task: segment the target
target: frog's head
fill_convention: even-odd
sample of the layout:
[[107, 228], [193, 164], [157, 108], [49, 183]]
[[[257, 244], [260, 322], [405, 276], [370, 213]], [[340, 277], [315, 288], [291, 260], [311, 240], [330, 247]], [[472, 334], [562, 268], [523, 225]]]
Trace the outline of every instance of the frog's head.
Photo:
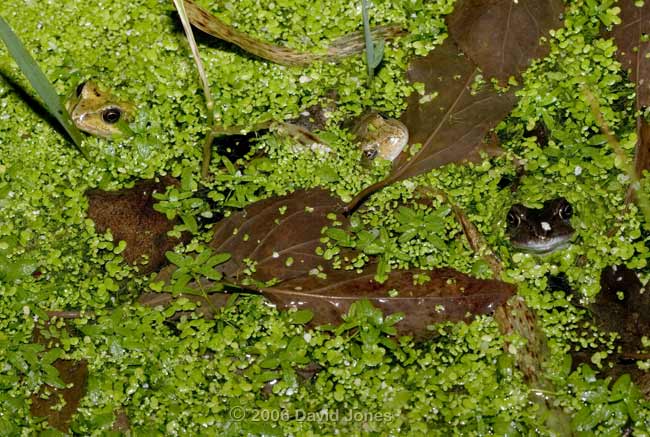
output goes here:
[[108, 92], [101, 90], [95, 82], [88, 81], [79, 85], [67, 100], [65, 105], [75, 125], [81, 130], [90, 134], [106, 138], [112, 138], [120, 136], [127, 136], [131, 134], [127, 124], [132, 118], [135, 109], [130, 103], [118, 100]]
[[363, 152], [363, 161], [364, 165], [368, 165], [376, 158], [381, 158], [386, 160], [393, 161], [398, 157], [408, 143], [409, 137], [409, 132], [405, 125], [398, 120], [385, 118], [375, 111], [370, 111], [361, 116], [356, 122], [352, 130]]
[[519, 204], [513, 205], [507, 215], [507, 233], [513, 247], [519, 250], [539, 254], [546, 254], [568, 245], [574, 233], [574, 230], [569, 220], [573, 214], [573, 209], [570, 203], [564, 198], [557, 198], [544, 202], [542, 209], [532, 209]]

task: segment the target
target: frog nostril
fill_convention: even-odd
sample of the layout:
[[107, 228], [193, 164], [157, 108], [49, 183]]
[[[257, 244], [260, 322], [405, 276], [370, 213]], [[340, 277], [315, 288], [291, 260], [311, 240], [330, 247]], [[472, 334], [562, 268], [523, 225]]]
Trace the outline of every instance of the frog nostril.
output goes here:
[[368, 149], [364, 151], [364, 156], [369, 160], [374, 160], [378, 154], [378, 151], [375, 149]]
[[552, 231], [552, 229], [551, 224], [545, 221], [541, 221], [543, 222], [540, 222], [540, 236], [543, 237], [547, 237]]
[[83, 90], [87, 82], [85, 81], [84, 81], [77, 86], [76, 91], [76, 95], [77, 97], [81, 97]]
[[115, 107], [105, 109], [102, 113], [102, 118], [105, 122], [110, 124], [114, 124], [118, 122], [121, 116], [122, 112], [120, 109]]

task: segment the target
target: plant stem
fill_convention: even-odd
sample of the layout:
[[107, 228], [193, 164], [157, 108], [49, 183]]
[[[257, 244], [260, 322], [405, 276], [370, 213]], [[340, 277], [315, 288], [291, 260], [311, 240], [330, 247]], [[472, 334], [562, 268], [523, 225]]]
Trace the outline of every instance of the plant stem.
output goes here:
[[191, 26], [190, 21], [186, 12], [183, 0], [172, 0], [180, 16], [184, 31], [188, 40], [195, 63], [199, 74], [205, 97], [210, 129], [207, 135], [203, 146], [202, 159], [202, 167], [201, 174], [204, 179], [209, 179], [209, 169], [211, 154], [211, 148], [214, 137], [213, 132], [216, 122], [214, 111], [214, 101], [210, 89], [208, 80], [193, 33]]

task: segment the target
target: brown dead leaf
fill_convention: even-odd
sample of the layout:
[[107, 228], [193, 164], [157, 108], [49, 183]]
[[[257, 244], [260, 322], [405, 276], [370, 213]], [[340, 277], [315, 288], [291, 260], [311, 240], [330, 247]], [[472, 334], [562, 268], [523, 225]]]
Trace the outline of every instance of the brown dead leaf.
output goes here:
[[[66, 385], [73, 384], [68, 388], [59, 388], [47, 385], [42, 386], [37, 393], [33, 394], [31, 398], [30, 415], [38, 417], [46, 417], [50, 426], [63, 432], [67, 432], [73, 417], [85, 392], [88, 375], [87, 361], [83, 360], [79, 361], [62, 359], [57, 359], [51, 364], [57, 369], [60, 378]], [[46, 330], [49, 326], [49, 322], [45, 322], [44, 326], [37, 325], [34, 329], [32, 341], [43, 345], [48, 350], [59, 346], [59, 338], [52, 337], [51, 333]], [[66, 404], [60, 409], [52, 409], [61, 403], [61, 397]], [[67, 324], [64, 329], [72, 333]]]
[[230, 260], [217, 267], [227, 279], [238, 283], [244, 276], [250, 260], [255, 266], [252, 276], [256, 281], [285, 280], [307, 274], [310, 270], [326, 264], [325, 260], [316, 254], [316, 248], [320, 246], [321, 232], [323, 227], [332, 225], [333, 220], [327, 218], [328, 213], [334, 214], [338, 222], [347, 223], [347, 219], [341, 214], [343, 203], [324, 189], [312, 189], [298, 191], [285, 196], [271, 198], [257, 202], [221, 221], [215, 227], [215, 233], [210, 245], [215, 252], [232, 254]]
[[[366, 266], [361, 273], [347, 270], [329, 270], [324, 278], [312, 275], [301, 276], [262, 290], [262, 294], [282, 309], [288, 308], [309, 309], [314, 313], [311, 325], [339, 324], [353, 302], [362, 299], [367, 299], [387, 315], [397, 312], [403, 312], [406, 317], [395, 325], [399, 335], [410, 335], [420, 339], [426, 338], [428, 334], [427, 326], [446, 321], [468, 321], [475, 315], [491, 313], [517, 291], [513, 285], [494, 280], [483, 280], [474, 278], [449, 268], [444, 268], [427, 271], [414, 269], [408, 270], [396, 270], [389, 273], [387, 281], [379, 283], [374, 280], [377, 265], [373, 263]], [[414, 278], [416, 274], [427, 275], [431, 280], [421, 285], [414, 285]], [[390, 290], [398, 291], [397, 295], [391, 296]]]
[[[640, 110], [650, 106], [650, 41], [646, 38], [650, 33], [650, 2], [646, 2], [641, 6], [637, 6], [633, 0], [624, 0], [618, 3], [621, 10], [619, 16], [621, 20], [620, 24], [613, 26], [611, 32], [607, 32], [606, 36], [613, 37], [618, 49], [615, 55], [624, 69], [629, 72], [630, 80], [634, 82], [636, 87], [636, 109]], [[637, 143], [635, 151], [635, 162], [634, 166], [637, 177], [641, 178], [643, 170], [650, 170], [650, 126], [640, 115], [637, 119]], [[628, 190], [627, 201], [634, 200], [636, 188], [632, 187]]]
[[458, 0], [455, 5], [454, 12], [447, 17], [450, 34], [460, 47], [481, 69], [486, 77], [496, 78], [505, 86], [510, 76], [519, 76], [533, 59], [545, 56], [548, 52], [548, 45], [540, 43], [540, 38], [547, 35], [550, 30], [561, 26], [560, 16], [564, 8], [562, 0]]
[[[145, 274], [156, 270], [166, 261], [165, 252], [172, 249], [181, 240], [168, 237], [167, 232], [173, 229], [175, 222], [167, 219], [164, 214], [154, 210], [153, 206], [155, 202], [153, 192], [164, 192], [167, 186], [180, 184], [173, 178], [165, 176], [158, 182], [151, 180], [139, 181], [132, 188], [111, 192], [100, 190], [93, 190], [86, 193], [89, 202], [88, 217], [94, 221], [98, 234], [110, 229], [115, 243], [122, 240], [127, 243], [126, 248], [122, 254], [127, 262], [131, 264], [138, 264], [141, 273]], [[148, 257], [148, 263], [140, 265], [144, 257]]]

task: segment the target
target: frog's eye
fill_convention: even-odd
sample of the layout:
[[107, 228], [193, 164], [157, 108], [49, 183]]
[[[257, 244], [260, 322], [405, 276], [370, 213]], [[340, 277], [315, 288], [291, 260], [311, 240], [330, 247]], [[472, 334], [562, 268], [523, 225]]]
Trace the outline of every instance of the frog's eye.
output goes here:
[[378, 152], [376, 149], [366, 149], [368, 150], [364, 150], [364, 155], [367, 159], [372, 160], [377, 156]]
[[120, 119], [122, 112], [119, 108], [115, 107], [110, 107], [102, 111], [102, 117], [103, 121], [109, 124], [113, 124], [117, 123]]
[[559, 217], [564, 220], [567, 220], [571, 218], [573, 214], [573, 209], [571, 205], [567, 202], [563, 202], [563, 204], [559, 207], [558, 212]]
[[506, 218], [508, 226], [514, 228], [519, 226], [521, 222], [521, 218], [519, 214], [518, 214], [513, 210], [511, 209], [508, 213]]

